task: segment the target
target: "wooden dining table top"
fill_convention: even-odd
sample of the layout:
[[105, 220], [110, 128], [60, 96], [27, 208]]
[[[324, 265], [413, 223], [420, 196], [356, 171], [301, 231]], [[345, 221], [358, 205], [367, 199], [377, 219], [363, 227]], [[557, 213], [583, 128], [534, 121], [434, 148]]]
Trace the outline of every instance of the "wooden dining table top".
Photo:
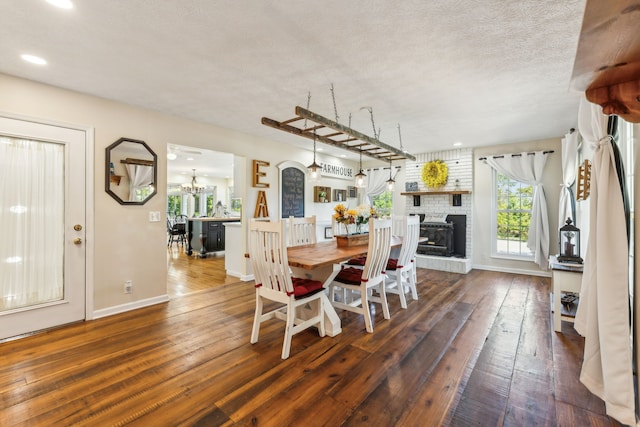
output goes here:
[[[368, 250], [368, 244], [345, 247], [338, 247], [335, 240], [306, 245], [295, 246], [287, 248], [288, 264], [293, 267], [297, 267], [310, 270], [331, 265], [359, 256], [366, 255]], [[392, 236], [391, 241], [391, 248], [401, 246], [402, 242], [402, 237]]]

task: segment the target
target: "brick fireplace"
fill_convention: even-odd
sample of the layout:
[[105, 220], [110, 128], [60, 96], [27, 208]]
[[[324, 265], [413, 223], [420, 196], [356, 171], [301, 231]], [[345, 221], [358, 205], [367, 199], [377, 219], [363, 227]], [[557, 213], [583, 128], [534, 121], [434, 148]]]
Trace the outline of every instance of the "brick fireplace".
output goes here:
[[[422, 230], [429, 228], [442, 229], [444, 233], [451, 233], [451, 244], [454, 248], [447, 248], [446, 237], [438, 238], [440, 242], [444, 242], [445, 249], [439, 248], [423, 249], [418, 251], [417, 262], [419, 267], [452, 272], [466, 273], [471, 270], [471, 255], [473, 251], [472, 239], [473, 227], [472, 215], [473, 211], [473, 201], [471, 191], [473, 184], [473, 154], [471, 149], [461, 149], [448, 151], [418, 154], [415, 161], [407, 161], [405, 180], [409, 182], [417, 182], [419, 195], [415, 196], [406, 196], [405, 214], [421, 215]], [[437, 159], [442, 160], [447, 164], [449, 171], [448, 183], [439, 191], [431, 194], [421, 179], [422, 164]], [[425, 227], [424, 217], [435, 217], [446, 218], [445, 222], [452, 225], [452, 231], [444, 231], [448, 226], [443, 227], [440, 219], [440, 226], [436, 225]], [[469, 193], [458, 196], [460, 199], [454, 203], [453, 196], [445, 192], [455, 190], [468, 190]], [[431, 246], [444, 246], [435, 244]]]

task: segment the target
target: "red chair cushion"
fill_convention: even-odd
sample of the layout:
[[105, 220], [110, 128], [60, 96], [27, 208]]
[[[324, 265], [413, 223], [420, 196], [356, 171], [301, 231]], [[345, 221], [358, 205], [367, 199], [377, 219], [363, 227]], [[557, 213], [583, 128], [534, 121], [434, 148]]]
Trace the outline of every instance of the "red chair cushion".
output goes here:
[[386, 270], [396, 270], [398, 266], [397, 267], [398, 260], [396, 259], [392, 259], [390, 258], [387, 263], [386, 268]]
[[312, 295], [323, 290], [323, 283], [319, 281], [310, 279], [292, 277], [292, 282], [294, 289], [294, 295], [296, 299]]
[[341, 270], [335, 278], [336, 281], [347, 284], [358, 285], [361, 283], [363, 270], [358, 268], [352, 267], [348, 267]]
[[358, 257], [352, 258], [346, 263], [349, 265], [353, 265], [364, 266], [366, 262], [366, 256], [362, 256]]

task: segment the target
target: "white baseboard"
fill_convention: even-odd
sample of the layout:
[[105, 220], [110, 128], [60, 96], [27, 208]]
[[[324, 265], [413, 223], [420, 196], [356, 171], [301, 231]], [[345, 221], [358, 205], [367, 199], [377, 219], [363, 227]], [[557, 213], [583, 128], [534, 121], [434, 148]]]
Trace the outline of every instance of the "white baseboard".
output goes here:
[[166, 294], [155, 297], [141, 300], [97, 310], [93, 311], [93, 319], [97, 319], [117, 314], [122, 313], [141, 308], [161, 303], [169, 302], [169, 298], [167, 294]]
[[230, 270], [226, 270], [226, 274], [227, 276], [231, 276], [238, 277], [240, 281], [244, 281], [244, 282], [253, 280], [253, 275], [244, 275], [241, 273], [236, 271]]
[[534, 270], [522, 269], [499, 267], [483, 265], [476, 265], [474, 264], [472, 268], [475, 269], [500, 272], [508, 273], [529, 275], [545, 277], [551, 277], [551, 272], [549, 271]]

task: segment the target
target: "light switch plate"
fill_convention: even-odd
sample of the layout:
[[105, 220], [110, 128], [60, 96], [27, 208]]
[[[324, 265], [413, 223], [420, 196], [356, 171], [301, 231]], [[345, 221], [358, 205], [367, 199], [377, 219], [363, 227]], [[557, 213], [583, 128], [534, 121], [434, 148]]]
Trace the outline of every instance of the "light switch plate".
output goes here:
[[160, 212], [158, 211], [150, 211], [149, 214], [149, 221], [152, 222], [159, 222], [160, 220]]

